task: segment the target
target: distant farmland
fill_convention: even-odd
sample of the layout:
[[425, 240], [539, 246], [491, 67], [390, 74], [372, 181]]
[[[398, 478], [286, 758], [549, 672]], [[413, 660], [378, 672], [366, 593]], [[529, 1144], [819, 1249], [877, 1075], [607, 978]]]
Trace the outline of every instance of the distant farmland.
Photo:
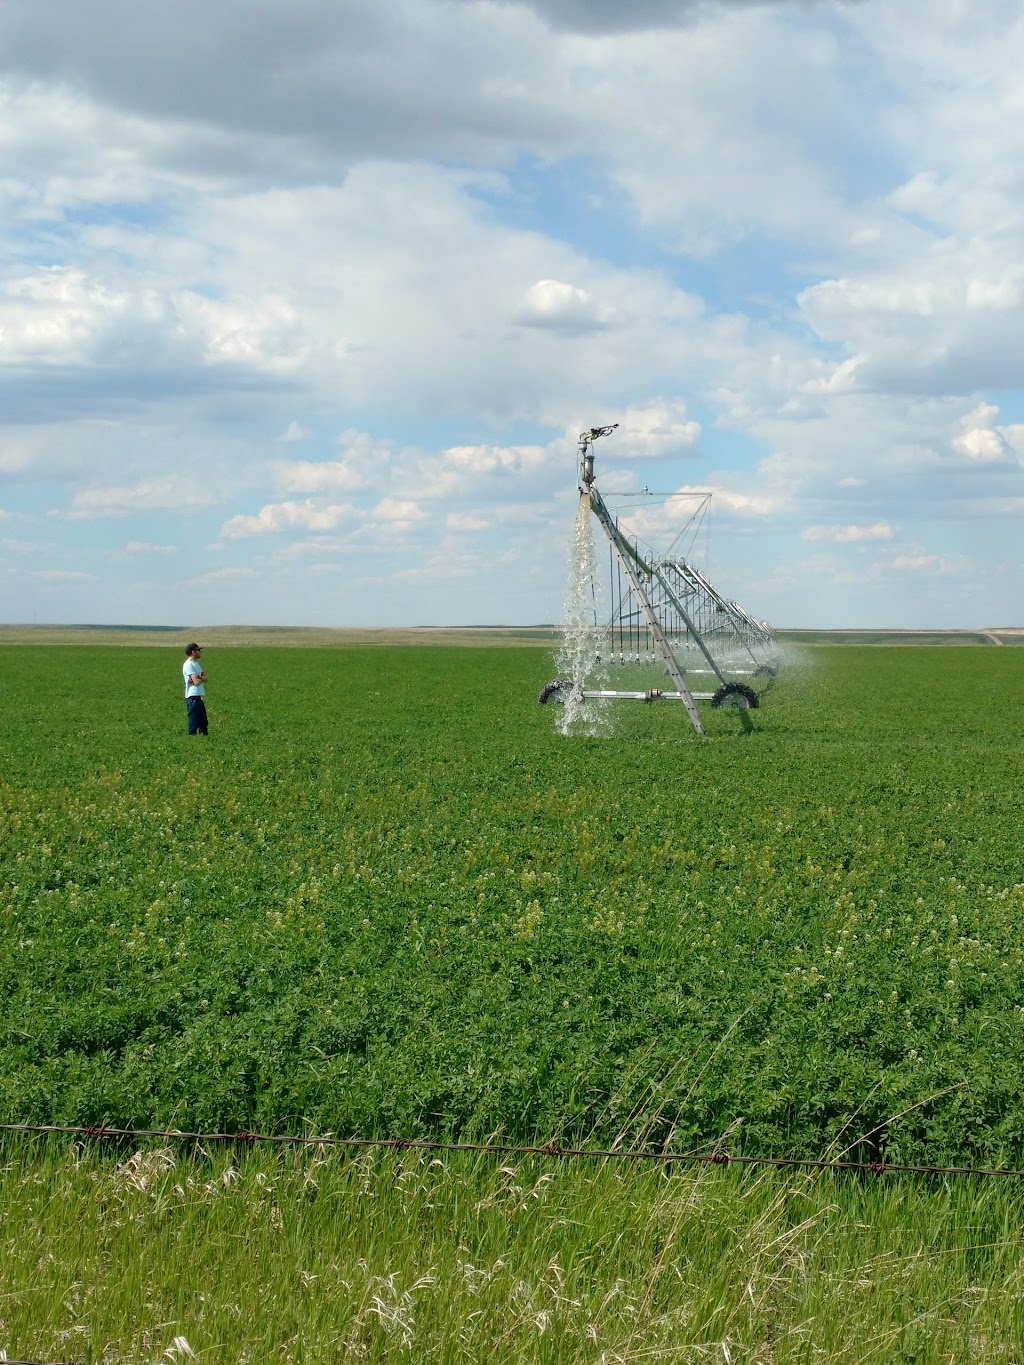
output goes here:
[[[289, 646], [306, 647], [469, 646], [473, 647], [532, 646], [548, 649], [559, 639], [559, 627], [550, 624], [530, 626], [452, 626], [368, 627], [165, 626], [71, 625], [0, 625], [0, 645], [116, 645], [170, 648], [198, 638], [203, 645], [221, 647]], [[1000, 628], [988, 630], [834, 630], [780, 629], [777, 633], [782, 642], [798, 644], [884, 646], [1024, 645], [1024, 629]]]

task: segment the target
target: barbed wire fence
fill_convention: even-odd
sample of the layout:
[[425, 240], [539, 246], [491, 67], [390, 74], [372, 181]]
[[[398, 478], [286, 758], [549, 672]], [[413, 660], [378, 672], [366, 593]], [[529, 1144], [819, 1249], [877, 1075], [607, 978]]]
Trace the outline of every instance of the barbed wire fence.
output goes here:
[[[717, 1147], [711, 1151], [676, 1152], [646, 1149], [575, 1147], [552, 1142], [540, 1146], [494, 1142], [460, 1142], [421, 1138], [343, 1137], [328, 1135], [279, 1135], [240, 1130], [232, 1132], [207, 1132], [173, 1129], [135, 1129], [105, 1126], [0, 1123], [0, 1132], [34, 1135], [63, 1135], [97, 1142], [157, 1139], [168, 1142], [197, 1144], [231, 1144], [239, 1146], [275, 1145], [279, 1147], [414, 1150], [457, 1153], [464, 1152], [570, 1160], [592, 1159], [675, 1164], [743, 1165], [823, 1171], [859, 1172], [876, 1175], [898, 1174], [1019, 1178], [1024, 1177], [1024, 1169], [968, 1166], [944, 1166], [889, 1162], [885, 1160], [861, 1161], [833, 1158], [777, 1157], [732, 1153]], [[0, 1365], [16, 1365], [1, 1356]]]
[[[152, 1140], [199, 1145], [232, 1145], [250, 1149], [260, 1145], [301, 1149], [376, 1149], [400, 1151], [468, 1152], [506, 1156], [537, 1157], [560, 1161], [591, 1160], [725, 1166], [753, 1166], [814, 1171], [857, 1172], [872, 1175], [911, 1175], [1024, 1178], [1024, 1169], [965, 1166], [946, 1166], [824, 1158], [776, 1157], [730, 1153], [722, 1149], [699, 1152], [681, 1152], [628, 1148], [569, 1147], [556, 1142], [534, 1145], [493, 1142], [459, 1142], [421, 1138], [366, 1138], [325, 1135], [280, 1135], [241, 1130], [230, 1132], [205, 1132], [175, 1129], [137, 1129], [106, 1126], [6, 1123], [0, 1125], [0, 1133], [46, 1136], [61, 1135], [98, 1143]], [[81, 1365], [74, 1360], [46, 1361], [8, 1358], [0, 1349], [0, 1365]]]

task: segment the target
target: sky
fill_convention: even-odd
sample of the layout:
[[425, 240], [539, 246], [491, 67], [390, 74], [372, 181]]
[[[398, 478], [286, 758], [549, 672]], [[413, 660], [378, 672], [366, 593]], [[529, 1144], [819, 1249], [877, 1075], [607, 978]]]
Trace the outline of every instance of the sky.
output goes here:
[[595, 448], [599, 484], [615, 509], [681, 507], [710, 490], [705, 567], [718, 588], [778, 627], [966, 628], [1024, 624], [1024, 81], [1024, 14], [1017, 0], [366, 0], [48, 0], [8, 0], [0, 10], [0, 619], [10, 622], [338, 625], [523, 624], [561, 621], [576, 490], [576, 436], [591, 425], [619, 423]]

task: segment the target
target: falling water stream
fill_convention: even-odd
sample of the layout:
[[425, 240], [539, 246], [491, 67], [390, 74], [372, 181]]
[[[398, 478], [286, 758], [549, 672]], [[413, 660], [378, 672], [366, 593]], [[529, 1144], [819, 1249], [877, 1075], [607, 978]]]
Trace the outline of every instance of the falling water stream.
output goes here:
[[562, 640], [557, 659], [559, 677], [573, 680], [574, 687], [566, 693], [564, 705], [558, 709], [558, 728], [564, 735], [579, 734], [597, 735], [610, 732], [609, 710], [603, 702], [583, 699], [583, 688], [599, 688], [606, 685], [600, 655], [600, 638], [597, 622], [597, 569], [589, 500], [581, 497], [570, 548]]

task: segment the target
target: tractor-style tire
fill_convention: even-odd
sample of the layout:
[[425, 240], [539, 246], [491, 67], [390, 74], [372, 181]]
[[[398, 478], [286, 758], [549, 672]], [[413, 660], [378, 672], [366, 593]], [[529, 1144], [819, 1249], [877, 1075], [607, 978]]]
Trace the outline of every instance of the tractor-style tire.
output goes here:
[[757, 693], [748, 685], [735, 682], [722, 683], [710, 702], [713, 708], [731, 707], [741, 709], [757, 709], [759, 705], [759, 699]]
[[565, 705], [566, 694], [572, 690], [572, 679], [554, 679], [545, 685], [541, 690], [538, 696], [538, 703], [543, 705], [550, 701], [556, 704]]
[[778, 668], [766, 663], [760, 665], [754, 670], [753, 677], [758, 680], [756, 688], [758, 694], [761, 698], [768, 693], [774, 685], [778, 676]]

